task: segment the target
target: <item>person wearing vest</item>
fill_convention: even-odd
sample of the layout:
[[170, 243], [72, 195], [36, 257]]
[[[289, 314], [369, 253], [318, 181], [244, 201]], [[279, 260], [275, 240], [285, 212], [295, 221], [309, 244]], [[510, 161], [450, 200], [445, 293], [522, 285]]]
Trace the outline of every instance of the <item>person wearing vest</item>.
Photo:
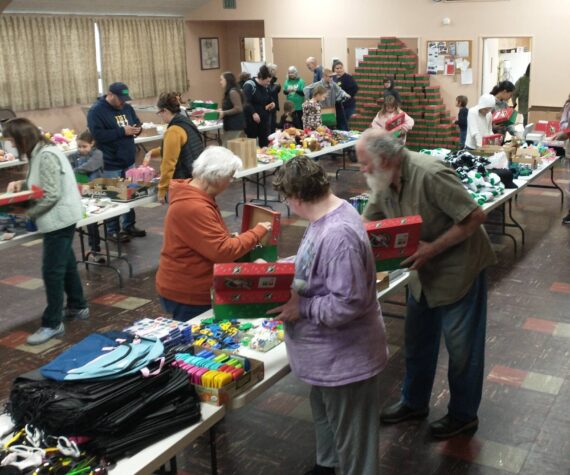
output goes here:
[[262, 65], [259, 70], [257, 77], [246, 82], [243, 87], [243, 92], [245, 99], [246, 134], [248, 138], [256, 138], [259, 146], [264, 147], [268, 146], [269, 142], [270, 111], [275, 108], [275, 104], [271, 99], [268, 88], [272, 77], [270, 72], [266, 65]]
[[192, 177], [193, 162], [203, 151], [204, 147], [201, 135], [197, 128], [190, 119], [181, 113], [180, 105], [176, 91], [160, 94], [157, 104], [159, 117], [168, 124], [161, 147], [156, 148], [147, 153], [145, 160], [149, 161], [151, 157], [163, 156], [160, 168], [160, 179], [158, 187], [158, 199], [164, 205], [167, 201], [167, 193], [171, 179], [187, 179]]
[[243, 136], [245, 127], [244, 102], [243, 94], [238, 85], [234, 73], [227, 71], [220, 76], [220, 84], [224, 91], [224, 95], [222, 101], [222, 109], [219, 111], [220, 117], [223, 121], [223, 129], [222, 146], [227, 147], [228, 140], [239, 138]]
[[[83, 206], [74, 173], [68, 160], [58, 147], [50, 143], [32, 122], [24, 118], [13, 118], [3, 126], [3, 136], [17, 148], [20, 157], [27, 156], [29, 160], [27, 179], [9, 183], [7, 192], [17, 192], [37, 186], [44, 191], [44, 196], [33, 204], [27, 211], [28, 216], [34, 220], [39, 232], [43, 235], [42, 271], [47, 300], [47, 306], [43, 313], [41, 327], [26, 340], [29, 345], [36, 345], [44, 343], [50, 339], [64, 334], [63, 317], [85, 319], [89, 318], [89, 309], [84, 295], [72, 245], [76, 224], [83, 216]], [[64, 309], [64, 291], [67, 295], [67, 307]]]

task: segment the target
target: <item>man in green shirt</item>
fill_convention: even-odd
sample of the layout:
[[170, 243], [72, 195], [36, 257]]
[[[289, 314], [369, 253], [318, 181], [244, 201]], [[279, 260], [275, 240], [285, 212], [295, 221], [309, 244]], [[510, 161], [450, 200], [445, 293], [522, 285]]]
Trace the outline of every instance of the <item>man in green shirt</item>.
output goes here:
[[518, 104], [518, 109], [519, 113], [523, 115], [523, 125], [526, 126], [528, 122], [529, 95], [530, 75], [530, 64], [529, 64], [524, 75], [518, 79], [515, 85], [515, 89], [512, 98], [514, 109]]
[[452, 169], [431, 157], [408, 151], [395, 137], [374, 129], [369, 129], [363, 133], [356, 145], [357, 157], [372, 192], [370, 201], [364, 212], [364, 218], [368, 221], [419, 214], [422, 218], [421, 240], [417, 252], [403, 263], [417, 272], [419, 279], [411, 284], [405, 326], [406, 374], [399, 402], [383, 410], [380, 420], [387, 424], [426, 417], [438, 359], [440, 337], [442, 332], [449, 354], [449, 373], [450, 399], [447, 416], [430, 424], [432, 435], [438, 438], [446, 438], [468, 430], [475, 430], [478, 425], [477, 413], [482, 394], [487, 303], [487, 288], [485, 268], [495, 263], [495, 257], [486, 233], [481, 225], [486, 219], [484, 212], [471, 198]]
[[283, 91], [287, 99], [294, 103], [294, 114], [299, 118], [298, 122], [302, 124], [302, 107], [304, 100], [304, 90], [305, 84], [303, 79], [298, 76], [298, 69], [294, 66], [290, 66], [288, 69], [288, 77], [283, 85]]

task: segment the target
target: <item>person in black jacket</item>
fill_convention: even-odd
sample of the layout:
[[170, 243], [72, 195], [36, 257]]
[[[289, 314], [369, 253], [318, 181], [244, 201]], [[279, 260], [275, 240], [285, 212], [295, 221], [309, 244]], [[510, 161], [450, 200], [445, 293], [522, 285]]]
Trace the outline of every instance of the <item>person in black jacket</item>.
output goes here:
[[268, 88], [272, 77], [266, 65], [260, 67], [257, 77], [254, 79], [246, 81], [243, 87], [243, 91], [246, 101], [245, 115], [246, 117], [246, 135], [250, 138], [257, 138], [259, 147], [267, 147], [268, 143], [270, 119], [269, 112], [275, 108], [275, 104], [272, 100]]
[[147, 153], [145, 161], [149, 161], [151, 157], [163, 156], [160, 167], [160, 179], [158, 187], [158, 199], [164, 205], [167, 201], [167, 194], [171, 179], [185, 179], [192, 178], [193, 163], [204, 149], [202, 137], [194, 123], [182, 112], [176, 91], [160, 94], [157, 104], [158, 114], [162, 120], [168, 124], [160, 149], [156, 148]]
[[220, 84], [224, 91], [224, 95], [222, 101], [222, 108], [220, 111], [220, 118], [223, 119], [223, 125], [224, 133], [222, 139], [222, 145], [226, 148], [228, 140], [234, 139], [242, 136], [245, 128], [244, 103], [244, 98], [241, 89], [238, 85], [234, 73], [227, 71], [220, 76]]
[[468, 109], [467, 107], [468, 99], [465, 95], [461, 95], [456, 97], [456, 105], [459, 109], [458, 113], [458, 117], [455, 123], [459, 128], [460, 132], [460, 149], [465, 148], [465, 144], [467, 132], [467, 127]]
[[355, 96], [358, 91], [358, 85], [352, 76], [345, 72], [343, 63], [337, 59], [333, 64], [333, 70], [335, 74], [333, 81], [351, 97], [344, 102], [338, 102], [335, 104], [337, 116], [337, 125], [339, 130], [349, 130], [348, 124], [350, 119], [355, 112], [356, 106]]
[[280, 109], [279, 98], [279, 94], [281, 90], [281, 86], [278, 81], [277, 74], [277, 65], [273, 64], [268, 64], [268, 68], [272, 76], [268, 88], [271, 99], [275, 106], [270, 112], [270, 134], [274, 133], [276, 128], [277, 118], [277, 113]]
[[[134, 138], [142, 132], [141, 122], [134, 110], [126, 101], [131, 101], [127, 84], [116, 82], [110, 85], [107, 94], [98, 99], [89, 110], [87, 117], [88, 126], [99, 148], [103, 152], [104, 168], [103, 177], [109, 178], [125, 177], [126, 170], [134, 166], [136, 153]], [[131, 237], [142, 237], [146, 235], [146, 231], [136, 228], [135, 223], [136, 218], [134, 209], [130, 209], [122, 218], [123, 233], [119, 233], [119, 218], [109, 219], [107, 226], [110, 240], [117, 241], [117, 240], [126, 241]]]

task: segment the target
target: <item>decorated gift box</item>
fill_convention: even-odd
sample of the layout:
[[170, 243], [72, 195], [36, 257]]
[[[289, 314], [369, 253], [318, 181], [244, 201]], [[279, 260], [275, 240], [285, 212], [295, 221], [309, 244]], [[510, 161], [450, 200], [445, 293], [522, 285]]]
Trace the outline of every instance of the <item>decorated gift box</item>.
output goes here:
[[32, 201], [40, 199], [45, 195], [42, 189], [34, 185], [33, 184], [31, 190], [27, 190], [14, 193], [6, 193], [0, 194], [0, 213], [11, 214], [16, 214], [23, 209], [27, 209], [33, 204]]
[[280, 233], [280, 229], [281, 213], [262, 207], [249, 204], [245, 204], [243, 210], [241, 233], [254, 228], [258, 224], [262, 222], [270, 222], [272, 226], [271, 231], [262, 238], [257, 246], [239, 260], [242, 262], [251, 262], [261, 258], [268, 262], [276, 262], [278, 255], [278, 240]]
[[422, 220], [420, 215], [416, 215], [370, 222], [365, 224], [365, 227], [369, 237], [376, 263], [376, 268], [377, 272], [397, 269], [401, 267], [401, 262], [416, 252], [419, 244]]
[[386, 122], [385, 127], [386, 131], [391, 131], [405, 122], [405, 112], [401, 112]]
[[493, 125], [502, 125], [506, 126], [511, 125], [515, 125], [518, 113], [513, 108], [509, 107], [508, 108], [502, 109], [495, 112], [492, 117], [492, 121]]
[[492, 134], [494, 135], [483, 136], [482, 139], [482, 145], [502, 145], [503, 141], [503, 135], [501, 134]]
[[228, 264], [214, 264], [214, 273], [212, 295], [212, 305], [216, 320], [222, 320], [232, 318], [259, 318], [264, 317], [267, 311], [283, 304], [290, 299], [290, 289], [294, 275], [294, 263], [228, 263]]

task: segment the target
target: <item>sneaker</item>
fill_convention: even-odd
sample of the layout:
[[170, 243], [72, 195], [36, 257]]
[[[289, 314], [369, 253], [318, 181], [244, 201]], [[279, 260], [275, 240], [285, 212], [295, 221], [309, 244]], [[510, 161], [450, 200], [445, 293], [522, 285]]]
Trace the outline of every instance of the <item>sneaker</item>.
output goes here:
[[104, 264], [106, 263], [106, 259], [103, 254], [102, 254], [99, 252], [91, 251], [90, 253], [90, 257], [92, 258], [94, 262], [100, 264]]
[[145, 237], [146, 235], [146, 231], [144, 230], [139, 229], [135, 226], [134, 225], [127, 228], [125, 228], [123, 232], [129, 236], [130, 237]]
[[116, 243], [120, 241], [121, 243], [125, 243], [130, 241], [130, 236], [123, 232], [115, 233], [117, 232], [113, 233], [109, 233], [107, 237], [109, 241]]
[[429, 410], [428, 408], [420, 410], [412, 409], [401, 401], [400, 401], [382, 410], [380, 417], [380, 421], [385, 424], [393, 424], [405, 421], [407, 420], [420, 419], [427, 417]]
[[464, 432], [475, 432], [478, 427], [478, 419], [477, 417], [469, 421], [461, 421], [452, 417], [448, 414], [442, 418], [430, 424], [430, 432], [433, 437], [439, 439], [446, 439]]
[[40, 327], [34, 334], [30, 335], [27, 339], [27, 343], [30, 345], [39, 345], [44, 343], [57, 336], [63, 335], [65, 331], [63, 323], [60, 323], [58, 327], [54, 328], [44, 327]]
[[89, 318], [90, 314], [89, 308], [75, 309], [67, 307], [64, 310], [64, 318], [69, 319], [73, 319], [86, 320]]
[[315, 464], [315, 466], [309, 471], [304, 474], [305, 475], [335, 475], [335, 470], [333, 467], [329, 467], [321, 466], [317, 464]]
[[570, 213], [562, 219], [562, 224], [570, 224]]

